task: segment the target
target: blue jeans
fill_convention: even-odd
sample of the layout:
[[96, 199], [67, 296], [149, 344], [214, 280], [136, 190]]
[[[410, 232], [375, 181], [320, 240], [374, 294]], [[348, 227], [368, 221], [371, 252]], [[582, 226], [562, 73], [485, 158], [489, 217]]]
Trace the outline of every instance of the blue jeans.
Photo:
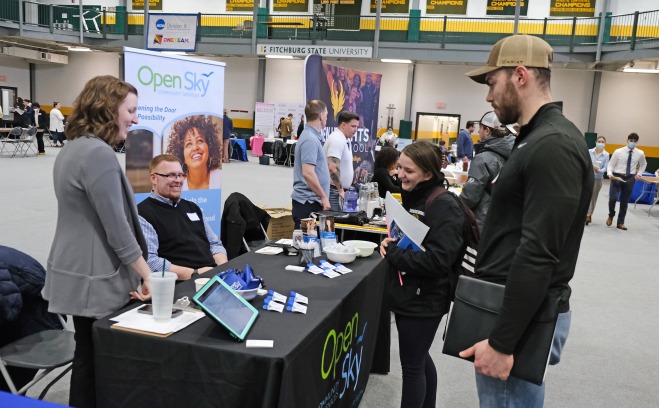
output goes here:
[[331, 205], [330, 210], [339, 212], [343, 211], [343, 207], [342, 205], [343, 199], [340, 195], [338, 190], [333, 188], [330, 188], [330, 193], [328, 199], [329, 199], [330, 207]]
[[[544, 382], [541, 386], [510, 376], [506, 382], [495, 378], [476, 373], [476, 382], [480, 404], [480, 408], [542, 408], [544, 404], [545, 385]], [[559, 314], [555, 331], [550, 355], [549, 364], [554, 365], [559, 362], [566, 341], [568, 336], [571, 318], [571, 311]]]

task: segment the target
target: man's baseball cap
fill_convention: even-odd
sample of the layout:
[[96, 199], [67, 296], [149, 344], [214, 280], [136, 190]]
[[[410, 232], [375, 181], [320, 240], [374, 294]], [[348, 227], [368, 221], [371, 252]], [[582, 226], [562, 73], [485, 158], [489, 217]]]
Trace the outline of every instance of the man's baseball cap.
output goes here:
[[513, 35], [502, 39], [494, 45], [489, 56], [486, 66], [466, 73], [465, 75], [469, 77], [476, 82], [485, 84], [485, 79], [487, 74], [501, 67], [513, 67], [522, 66], [529, 67], [546, 68], [550, 69], [553, 58], [553, 49], [547, 42], [538, 37], [529, 35]]
[[494, 129], [501, 129], [502, 125], [495, 113], [492, 111], [485, 113], [479, 122], [481, 126], [485, 126]]

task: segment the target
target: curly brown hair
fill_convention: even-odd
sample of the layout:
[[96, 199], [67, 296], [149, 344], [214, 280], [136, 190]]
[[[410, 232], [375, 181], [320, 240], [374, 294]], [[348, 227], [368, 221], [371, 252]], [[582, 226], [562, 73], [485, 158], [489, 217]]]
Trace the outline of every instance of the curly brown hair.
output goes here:
[[183, 171], [187, 173], [188, 169], [185, 163], [184, 152], [184, 142], [186, 134], [192, 129], [197, 129], [204, 138], [208, 146], [209, 154], [209, 161], [207, 164], [209, 171], [220, 167], [222, 150], [221, 146], [220, 137], [222, 130], [218, 124], [214, 123], [211, 116], [201, 115], [194, 115], [175, 122], [171, 129], [169, 143], [166, 153], [178, 157], [183, 166]]
[[85, 86], [74, 102], [73, 111], [68, 120], [66, 131], [66, 137], [70, 140], [87, 135], [93, 135], [103, 140], [110, 145], [114, 145], [119, 131], [117, 120], [119, 107], [130, 93], [137, 95], [137, 91], [134, 86], [115, 77], [108, 75], [93, 78], [87, 82]]

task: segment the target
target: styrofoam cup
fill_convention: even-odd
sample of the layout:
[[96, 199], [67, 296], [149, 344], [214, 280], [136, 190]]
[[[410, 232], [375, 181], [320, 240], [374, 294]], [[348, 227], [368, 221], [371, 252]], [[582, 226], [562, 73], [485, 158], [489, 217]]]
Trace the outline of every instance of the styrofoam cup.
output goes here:
[[152, 299], [153, 311], [154, 320], [160, 322], [166, 322], [171, 319], [174, 297], [175, 284], [177, 276], [174, 272], [153, 272], [150, 277], [150, 287]]
[[205, 285], [209, 282], [210, 278], [199, 278], [194, 281], [195, 283], [196, 292], [199, 292], [202, 288]]

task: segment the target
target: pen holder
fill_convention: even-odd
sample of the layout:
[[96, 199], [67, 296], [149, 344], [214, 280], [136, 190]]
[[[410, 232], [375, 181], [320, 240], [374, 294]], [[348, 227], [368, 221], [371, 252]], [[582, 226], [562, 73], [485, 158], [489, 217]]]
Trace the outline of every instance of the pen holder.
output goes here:
[[313, 263], [314, 253], [314, 249], [300, 249], [298, 250], [299, 254], [298, 257], [300, 266], [305, 266], [309, 263]]

